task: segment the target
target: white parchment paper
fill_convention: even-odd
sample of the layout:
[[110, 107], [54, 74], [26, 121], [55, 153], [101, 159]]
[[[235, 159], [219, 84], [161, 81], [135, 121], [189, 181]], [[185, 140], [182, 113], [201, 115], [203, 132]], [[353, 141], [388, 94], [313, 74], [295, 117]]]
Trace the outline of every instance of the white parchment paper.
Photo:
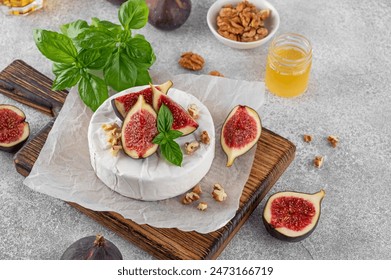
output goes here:
[[[229, 168], [225, 167], [226, 157], [219, 143], [221, 127], [226, 117], [232, 108], [238, 104], [247, 105], [259, 112], [264, 100], [264, 83], [243, 81], [205, 75], [186, 74], [169, 77], [155, 73], [153, 81], [157, 84], [163, 82], [169, 78], [173, 80], [174, 87], [194, 95], [207, 106], [214, 120], [216, 131], [216, 146], [215, 157], [211, 169], [200, 183], [204, 192], [200, 199], [208, 204], [208, 208], [205, 212], [197, 210], [197, 201], [192, 205], [181, 205], [181, 196], [155, 202], [140, 201], [125, 197], [111, 190], [98, 179], [91, 165], [88, 147], [87, 133], [90, 120], [93, 113], [83, 104], [79, 97], [76, 89], [71, 90], [62, 109], [30, 174], [23, 183], [32, 189], [68, 202], [73, 202], [90, 209], [97, 211], [114, 211], [140, 224], [148, 224], [155, 227], [176, 228], [185, 231], [196, 231], [202, 233], [214, 231], [225, 225], [235, 214], [238, 208], [241, 194], [250, 173], [255, 151], [255, 146], [251, 151], [236, 159], [234, 165]], [[211, 196], [211, 191], [214, 183], [220, 183], [225, 189], [228, 196], [227, 200], [218, 204]]]

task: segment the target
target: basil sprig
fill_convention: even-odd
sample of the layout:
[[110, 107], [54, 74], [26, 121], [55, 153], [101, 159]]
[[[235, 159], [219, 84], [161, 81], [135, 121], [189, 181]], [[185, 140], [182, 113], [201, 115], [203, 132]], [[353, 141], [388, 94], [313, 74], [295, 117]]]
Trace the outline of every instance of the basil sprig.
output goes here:
[[157, 126], [159, 133], [153, 140], [153, 143], [158, 144], [160, 148], [162, 155], [170, 162], [177, 166], [181, 166], [183, 159], [183, 155], [180, 146], [173, 140], [183, 135], [183, 133], [179, 131], [170, 129], [173, 123], [173, 117], [171, 111], [163, 103], [159, 109], [157, 121]]
[[147, 23], [149, 10], [145, 0], [128, 0], [119, 7], [118, 16], [120, 25], [93, 17], [90, 25], [84, 20], [79, 20], [60, 26], [61, 33], [39, 29], [34, 30], [34, 39], [37, 47], [42, 54], [53, 62], [53, 71], [55, 78], [52, 86], [53, 90], [61, 90], [78, 85], [79, 94], [83, 102], [94, 111], [108, 98], [108, 86], [117, 91], [123, 90], [133, 86], [149, 84], [151, 80], [148, 69], [154, 63], [156, 58], [151, 45], [142, 35], [132, 35], [132, 29], [140, 29]]

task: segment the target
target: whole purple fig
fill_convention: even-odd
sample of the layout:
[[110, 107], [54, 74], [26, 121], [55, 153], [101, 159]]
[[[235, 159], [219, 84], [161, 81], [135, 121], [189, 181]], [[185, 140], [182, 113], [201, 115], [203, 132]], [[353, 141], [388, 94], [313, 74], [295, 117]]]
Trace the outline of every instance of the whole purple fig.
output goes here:
[[184, 24], [188, 18], [190, 14], [191, 10], [191, 0], [145, 0], [149, 8], [149, 13], [148, 22], [155, 27], [162, 30], [173, 30], [178, 28]]

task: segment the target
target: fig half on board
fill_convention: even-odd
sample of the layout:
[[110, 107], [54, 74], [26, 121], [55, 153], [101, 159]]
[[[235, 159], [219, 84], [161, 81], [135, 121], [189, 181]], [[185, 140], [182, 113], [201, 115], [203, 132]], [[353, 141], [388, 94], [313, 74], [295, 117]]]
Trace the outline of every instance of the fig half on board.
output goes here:
[[303, 240], [313, 232], [317, 225], [320, 217], [321, 209], [321, 203], [325, 195], [325, 191], [322, 188], [319, 192], [312, 194], [288, 191], [275, 193], [268, 200], [264, 208], [263, 215], [263, 221], [266, 228], [269, 233], [276, 238], [284, 241], [295, 242]]
[[30, 133], [29, 124], [25, 120], [26, 116], [20, 109], [14, 106], [10, 105], [0, 104], [0, 150], [10, 152], [14, 152], [21, 148], [28, 138]]
[[223, 150], [227, 156], [227, 167], [231, 166], [236, 158], [244, 154], [252, 148], [256, 144], [260, 137], [262, 128], [260, 117], [256, 111], [248, 106], [238, 105], [232, 109], [223, 125], [221, 133], [221, 145]]

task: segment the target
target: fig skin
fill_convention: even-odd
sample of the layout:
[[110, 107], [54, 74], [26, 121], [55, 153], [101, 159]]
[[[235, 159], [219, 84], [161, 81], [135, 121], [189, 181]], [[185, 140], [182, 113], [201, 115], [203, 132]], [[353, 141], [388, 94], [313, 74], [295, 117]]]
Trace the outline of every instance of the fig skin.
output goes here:
[[123, 260], [122, 254], [118, 248], [111, 242], [103, 237], [103, 236], [99, 234], [95, 236], [88, 236], [80, 239], [75, 242], [69, 246], [63, 254], [60, 259], [63, 260]]
[[[278, 239], [283, 241], [292, 242], [298, 242], [303, 240], [308, 237], [313, 233], [317, 226], [321, 215], [321, 204], [323, 199], [325, 195], [325, 192], [322, 188], [319, 192], [311, 194], [299, 192], [291, 191], [285, 191], [276, 193], [269, 197], [266, 203], [263, 211], [262, 218], [264, 225], [269, 234]], [[305, 233], [299, 235], [293, 236], [288, 235], [281, 232], [270, 224], [265, 216], [266, 212], [269, 211], [269, 207], [274, 199], [280, 196], [286, 196], [291, 197], [304, 198], [309, 198], [309, 201], [315, 206], [316, 214], [313, 218], [315, 221], [308, 225], [312, 228], [308, 231], [307, 226], [300, 231], [305, 231]]]
[[190, 0], [146, 0], [149, 10], [148, 22], [153, 26], [159, 29], [168, 31], [176, 29], [183, 25], [187, 20], [191, 12], [192, 5]]
[[30, 135], [30, 130], [29, 123], [25, 121], [26, 117], [23, 111], [17, 107], [16, 106], [4, 104], [0, 104], [0, 113], [1, 111], [2, 110], [7, 109], [12, 111], [22, 118], [22, 122], [24, 123], [23, 133], [20, 139], [11, 143], [0, 143], [0, 150], [11, 153], [13, 153], [19, 150], [24, 144], [28, 139]]

